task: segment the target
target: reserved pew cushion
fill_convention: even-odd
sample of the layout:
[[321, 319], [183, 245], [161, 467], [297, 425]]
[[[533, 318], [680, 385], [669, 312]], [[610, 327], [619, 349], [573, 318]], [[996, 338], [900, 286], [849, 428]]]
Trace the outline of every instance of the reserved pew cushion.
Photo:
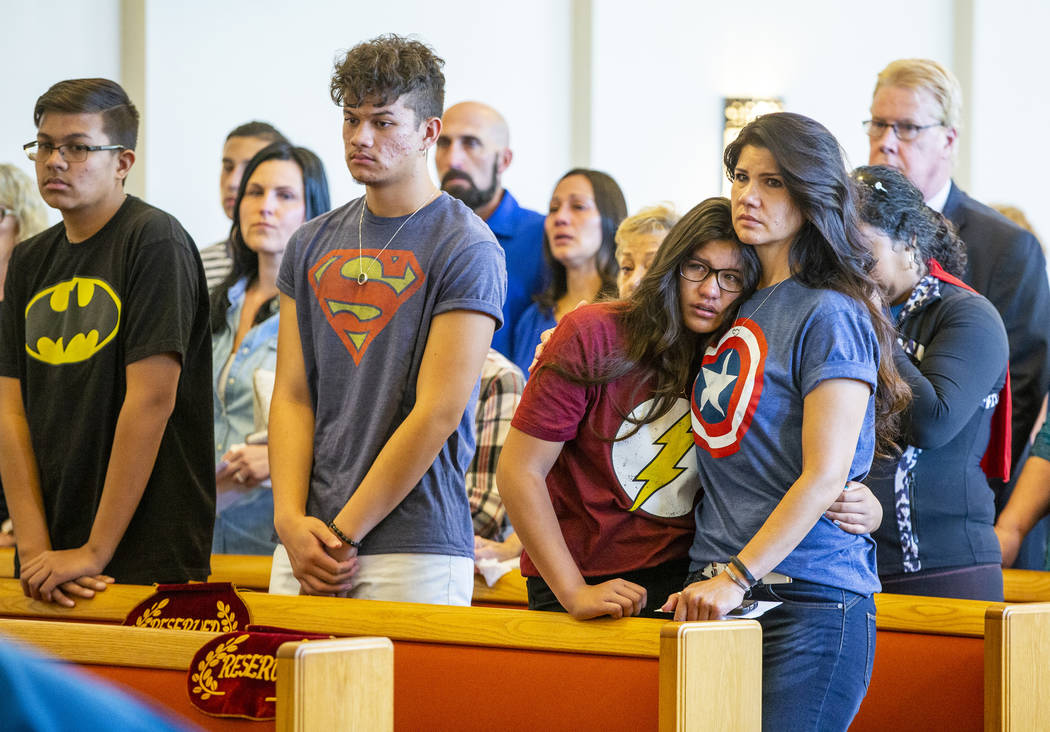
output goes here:
[[267, 627], [257, 629], [250, 626], [247, 631], [227, 633], [216, 637], [199, 649], [190, 666], [187, 676], [187, 687], [191, 701], [200, 711], [213, 716], [258, 719], [274, 719], [276, 712], [277, 649], [283, 644], [289, 642], [327, 639], [332, 637], [326, 634], [307, 633]]
[[224, 582], [208, 583], [166, 584], [157, 585], [157, 591], [137, 605], [125, 618], [123, 625], [139, 627], [226, 633], [245, 628], [251, 623], [249, 610], [231, 583]]

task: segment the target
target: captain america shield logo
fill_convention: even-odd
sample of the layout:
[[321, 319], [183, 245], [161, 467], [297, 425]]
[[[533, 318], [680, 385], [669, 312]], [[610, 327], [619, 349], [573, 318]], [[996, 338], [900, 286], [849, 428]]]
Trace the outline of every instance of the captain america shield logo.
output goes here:
[[750, 319], [740, 318], [716, 345], [706, 349], [700, 371], [694, 385], [691, 402], [692, 422], [695, 443], [714, 457], [724, 457], [736, 453], [749, 427], [762, 390], [767, 344], [760, 327]]

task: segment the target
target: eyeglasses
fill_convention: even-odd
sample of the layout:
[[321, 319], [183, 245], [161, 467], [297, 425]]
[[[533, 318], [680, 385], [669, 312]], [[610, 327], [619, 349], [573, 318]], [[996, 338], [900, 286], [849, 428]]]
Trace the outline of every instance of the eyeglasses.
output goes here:
[[694, 259], [690, 259], [683, 262], [680, 267], [680, 275], [686, 280], [697, 283], [702, 283], [711, 275], [715, 275], [716, 281], [720, 289], [726, 292], [736, 293], [743, 290], [743, 281], [738, 270], [729, 268], [717, 269], [711, 267], [704, 263]]
[[4, 207], [0, 207], [0, 223], [2, 223], [8, 215], [14, 216], [18, 213], [14, 210], [9, 208]]
[[57, 146], [47, 142], [32, 141], [23, 145], [23, 149], [30, 160], [35, 161], [47, 161], [56, 150], [65, 162], [82, 162], [86, 160], [88, 152], [128, 149], [122, 145], [87, 145], [76, 143], [69, 143]]
[[879, 139], [885, 132], [887, 128], [891, 128], [899, 141], [910, 141], [915, 139], [921, 131], [931, 128], [945, 126], [944, 123], [935, 123], [927, 125], [918, 125], [908, 122], [900, 122], [890, 123], [879, 120], [868, 120], [861, 123], [869, 138]]

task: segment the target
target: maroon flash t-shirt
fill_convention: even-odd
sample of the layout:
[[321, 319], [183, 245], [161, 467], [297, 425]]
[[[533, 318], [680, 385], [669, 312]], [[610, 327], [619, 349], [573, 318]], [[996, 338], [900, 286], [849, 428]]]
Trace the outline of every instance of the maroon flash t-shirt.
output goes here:
[[[534, 438], [565, 444], [546, 481], [553, 505], [570, 552], [584, 576], [608, 575], [651, 567], [687, 556], [694, 532], [693, 511], [699, 492], [688, 401], [683, 396], [671, 411], [625, 440], [609, 441], [628, 432], [634, 426], [624, 415], [642, 416], [648, 412], [651, 394], [641, 370], [635, 369], [611, 383], [590, 387], [577, 384], [549, 368], [538, 368], [528, 382], [511, 425]], [[540, 365], [555, 362], [571, 373], [602, 373], [611, 357], [625, 351], [615, 302], [582, 307], [564, 317], [542, 354]], [[522, 575], [539, 576], [526, 551], [521, 560]]]

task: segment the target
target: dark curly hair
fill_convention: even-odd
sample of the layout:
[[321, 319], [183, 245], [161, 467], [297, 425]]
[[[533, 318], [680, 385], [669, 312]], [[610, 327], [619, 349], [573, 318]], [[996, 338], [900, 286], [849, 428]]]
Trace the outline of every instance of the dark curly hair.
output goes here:
[[862, 221], [887, 235], [894, 243], [894, 247], [902, 246], [917, 253], [920, 264], [934, 258], [947, 272], [960, 278], [965, 276], [967, 258], [965, 243], [959, 238], [953, 224], [940, 214], [927, 206], [920, 191], [898, 170], [884, 166], [860, 166], [853, 171], [853, 179], [858, 183], [859, 213]]
[[378, 106], [387, 106], [407, 94], [405, 105], [415, 112], [417, 123], [429, 118], [441, 116], [443, 112], [445, 79], [442, 69], [445, 62], [425, 43], [388, 33], [355, 46], [337, 61], [330, 84], [330, 95], [333, 102], [340, 107], [356, 108], [367, 100]]

